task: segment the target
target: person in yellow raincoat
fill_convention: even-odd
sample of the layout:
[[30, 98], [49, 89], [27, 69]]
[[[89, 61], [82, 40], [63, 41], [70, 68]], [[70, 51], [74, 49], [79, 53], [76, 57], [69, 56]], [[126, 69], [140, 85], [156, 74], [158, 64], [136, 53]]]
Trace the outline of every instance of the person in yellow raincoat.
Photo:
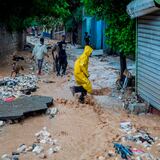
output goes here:
[[79, 93], [80, 92], [81, 94], [79, 98], [79, 101], [82, 103], [84, 103], [84, 98], [87, 94], [88, 93], [92, 93], [92, 85], [89, 79], [87, 78], [89, 78], [88, 67], [89, 61], [89, 57], [91, 56], [93, 49], [89, 46], [89, 42], [87, 43], [86, 44], [86, 45], [84, 49], [84, 51], [80, 57], [76, 60], [74, 67], [74, 74], [76, 82], [79, 86], [74, 86], [70, 88], [72, 92], [73, 96], [74, 96], [75, 93]]

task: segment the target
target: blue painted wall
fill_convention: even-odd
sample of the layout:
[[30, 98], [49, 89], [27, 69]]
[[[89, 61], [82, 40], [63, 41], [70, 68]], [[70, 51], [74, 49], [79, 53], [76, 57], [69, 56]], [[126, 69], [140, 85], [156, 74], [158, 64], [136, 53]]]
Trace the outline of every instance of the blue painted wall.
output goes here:
[[91, 37], [91, 45], [96, 49], [105, 49], [107, 47], [105, 42], [106, 40], [105, 33], [106, 25], [104, 21], [100, 20], [97, 21], [95, 17], [83, 17], [82, 28], [82, 46], [86, 45], [85, 44], [84, 38], [85, 32], [88, 32]]

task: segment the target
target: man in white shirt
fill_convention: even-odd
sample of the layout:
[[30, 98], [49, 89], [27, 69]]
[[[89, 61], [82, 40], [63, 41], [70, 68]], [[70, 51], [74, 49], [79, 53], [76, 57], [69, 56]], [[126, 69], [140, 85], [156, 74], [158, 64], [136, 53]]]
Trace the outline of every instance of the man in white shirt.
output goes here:
[[44, 46], [44, 38], [40, 38], [40, 44], [37, 44], [34, 48], [32, 54], [32, 59], [35, 57], [38, 64], [38, 75], [41, 75], [41, 72], [44, 58], [45, 54], [48, 58], [49, 56], [47, 54], [47, 48], [45, 44]]

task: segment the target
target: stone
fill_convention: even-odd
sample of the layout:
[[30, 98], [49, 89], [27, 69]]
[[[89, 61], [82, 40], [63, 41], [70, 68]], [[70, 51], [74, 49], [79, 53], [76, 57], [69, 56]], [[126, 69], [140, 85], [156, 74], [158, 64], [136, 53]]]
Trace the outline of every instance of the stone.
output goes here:
[[50, 118], [54, 118], [58, 112], [58, 109], [56, 108], [50, 108], [47, 110], [47, 114], [50, 115]]
[[4, 126], [5, 122], [4, 124], [4, 121], [0, 121], [0, 127]]
[[18, 154], [19, 153], [25, 152], [25, 151], [27, 147], [25, 144], [22, 144], [22, 146], [21, 144], [17, 150]]
[[136, 156], [136, 160], [143, 160], [139, 155], [137, 158]]
[[46, 159], [47, 157], [47, 155], [43, 153], [42, 152], [39, 156], [40, 159]]
[[[23, 91], [27, 91], [28, 90], [32, 92], [34, 91], [35, 90], [38, 79], [37, 78], [35, 75], [31, 75], [31, 74], [29, 75], [25, 75], [24, 77], [24, 75], [13, 78], [9, 77], [4, 77], [3, 79], [3, 85], [0, 86], [0, 92], [3, 94], [0, 94], [0, 99], [3, 99], [8, 98], [13, 96], [15, 97], [19, 97], [23, 96]], [[0, 80], [1, 81], [2, 83], [2, 80]], [[34, 87], [34, 90], [33, 89]]]
[[34, 153], [38, 155], [39, 154], [43, 152], [44, 150], [45, 149], [41, 146], [37, 145], [32, 151]]
[[139, 115], [137, 114], [147, 113], [149, 109], [149, 107], [144, 103], [139, 103], [135, 102], [133, 103], [132, 103], [128, 105], [128, 109], [130, 113], [136, 114]]
[[131, 122], [121, 122], [120, 125], [121, 129], [126, 132], [127, 132], [131, 131], [132, 127], [132, 126]]
[[48, 155], [50, 155], [54, 153], [54, 149], [53, 148], [49, 148], [47, 152]]
[[97, 160], [105, 160], [105, 157], [101, 156], [97, 158], [99, 159]]
[[160, 138], [157, 137], [155, 137], [155, 141], [156, 141]]
[[41, 131], [36, 133], [35, 135], [37, 139], [38, 142], [39, 140], [39, 143], [45, 144], [49, 144], [54, 145], [54, 141], [51, 137], [51, 134], [48, 132], [46, 127], [44, 127]]
[[19, 160], [19, 155], [13, 155], [11, 159], [12, 160]]
[[30, 145], [26, 150], [26, 152], [31, 152], [33, 149], [32, 145], [31, 147]]
[[59, 152], [61, 148], [60, 146], [57, 146], [53, 148], [54, 153]]
[[1, 160], [11, 160], [11, 157], [9, 155], [5, 154], [3, 156], [2, 154]]
[[107, 157], [114, 157], [115, 153], [114, 151], [109, 151]]

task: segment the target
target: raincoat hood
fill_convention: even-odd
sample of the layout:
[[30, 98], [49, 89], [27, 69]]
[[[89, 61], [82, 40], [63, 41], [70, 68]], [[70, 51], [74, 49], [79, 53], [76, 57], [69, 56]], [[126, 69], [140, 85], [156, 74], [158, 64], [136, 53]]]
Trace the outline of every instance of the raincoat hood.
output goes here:
[[88, 58], [90, 56], [93, 51], [93, 50], [90, 46], [86, 45], [88, 46], [85, 46], [83, 54], [85, 54]]

